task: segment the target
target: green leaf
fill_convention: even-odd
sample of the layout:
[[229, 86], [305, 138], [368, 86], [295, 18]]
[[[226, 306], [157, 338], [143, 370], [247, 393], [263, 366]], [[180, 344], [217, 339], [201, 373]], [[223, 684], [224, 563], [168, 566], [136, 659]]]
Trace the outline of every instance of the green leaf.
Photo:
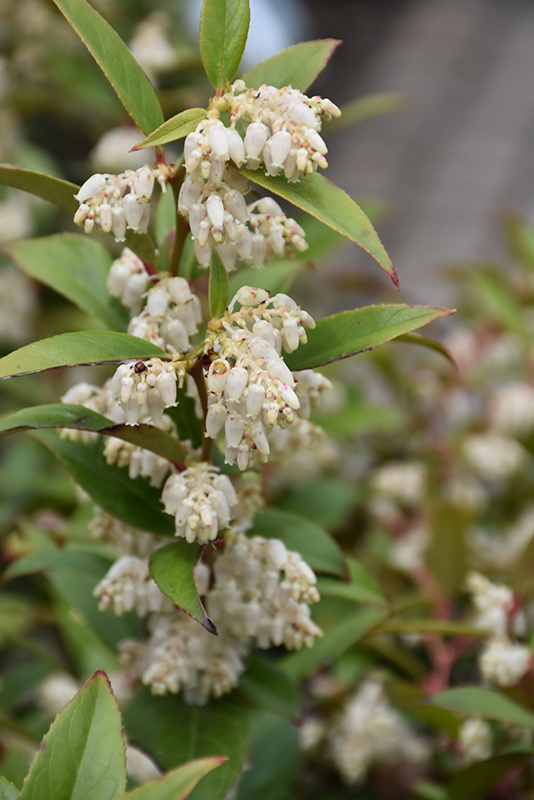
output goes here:
[[67, 548], [35, 553], [19, 558], [10, 564], [3, 574], [3, 578], [8, 581], [18, 577], [47, 571], [58, 568], [67, 568], [98, 572], [103, 564], [101, 555], [91, 553], [83, 549], [76, 549]]
[[185, 452], [179, 440], [155, 426], [144, 424], [133, 426], [117, 424], [97, 413], [82, 406], [58, 403], [32, 407], [21, 410], [0, 418], [0, 435], [36, 429], [51, 428], [65, 428], [95, 432], [105, 435], [115, 437], [150, 451], [171, 462], [182, 463], [185, 458]]
[[304, 649], [285, 657], [281, 663], [282, 668], [295, 680], [300, 680], [313, 674], [325, 663], [338, 657], [368, 633], [385, 619], [386, 613], [383, 609], [369, 608], [363, 608], [344, 618], [332, 628], [324, 633], [323, 638], [317, 640], [311, 649]]
[[125, 108], [142, 132], [146, 135], [163, 123], [164, 117], [155, 91], [148, 78], [125, 44], [114, 30], [94, 8], [85, 0], [53, 0], [83, 42], [107, 78]]
[[322, 528], [313, 522], [295, 514], [270, 508], [257, 511], [252, 529], [247, 532], [248, 537], [261, 536], [268, 539], [281, 539], [289, 550], [298, 552], [313, 570], [336, 574], [345, 574], [345, 564], [342, 553], [333, 538]]
[[74, 196], [79, 190], [79, 186], [61, 179], [12, 164], [0, 164], [0, 185], [4, 185], [19, 189], [48, 201], [74, 214], [79, 205]]
[[169, 357], [158, 347], [151, 343], [125, 333], [101, 331], [83, 331], [61, 334], [32, 343], [16, 350], [0, 359], [0, 380], [66, 366], [82, 366], [100, 364], [113, 364], [132, 359], [148, 358], [157, 356], [165, 360]]
[[245, 48], [250, 20], [249, 0], [204, 0], [201, 16], [199, 41], [202, 60], [208, 77], [218, 93], [224, 88], [226, 80], [231, 80], [239, 66]]
[[242, 173], [251, 181], [280, 196], [307, 212], [360, 246], [370, 254], [390, 276], [394, 284], [398, 287], [398, 277], [389, 257], [370, 221], [356, 202], [339, 187], [317, 172], [309, 178], [296, 183], [290, 183], [282, 176], [273, 177], [267, 176], [258, 171], [241, 169]]
[[233, 297], [241, 287], [246, 285], [266, 289], [272, 295], [282, 292], [287, 294], [294, 279], [302, 270], [303, 266], [301, 262], [286, 260], [272, 262], [267, 269], [259, 269], [251, 267], [241, 268], [232, 274], [230, 278], [230, 297]]
[[183, 111], [167, 120], [142, 141], [135, 145], [132, 149], [134, 151], [140, 150], [151, 146], [161, 146], [165, 144], [182, 138], [195, 131], [198, 124], [201, 120], [206, 118], [206, 110], [201, 108], [192, 108]]
[[377, 603], [382, 605], [387, 602], [378, 584], [367, 572], [362, 565], [353, 559], [347, 559], [347, 563], [349, 568], [350, 582], [345, 582], [328, 578], [321, 578], [318, 580], [317, 587], [321, 596], [328, 596], [351, 600], [360, 603]]
[[297, 351], [284, 356], [287, 364], [293, 370], [302, 370], [318, 367], [374, 348], [401, 335], [423, 326], [437, 319], [455, 313], [450, 309], [427, 306], [413, 306], [401, 304], [387, 304], [367, 307], [338, 313], [320, 320], [315, 329], [307, 331], [308, 343], [299, 347]]
[[60, 438], [56, 431], [48, 430], [41, 430], [32, 434], [55, 454], [68, 470], [76, 483], [89, 494], [92, 500], [106, 511], [124, 522], [141, 530], [164, 536], [175, 536], [175, 526], [171, 518], [163, 512], [160, 498], [161, 490], [152, 487], [142, 478], [130, 479], [127, 470], [106, 463], [100, 442], [84, 444]]
[[534, 714], [526, 710], [512, 700], [496, 691], [476, 686], [450, 689], [432, 696], [428, 700], [429, 704], [461, 713], [469, 716], [476, 715], [489, 719], [530, 728], [534, 728]]
[[523, 764], [532, 757], [532, 752], [516, 752], [499, 755], [471, 765], [460, 771], [455, 775], [448, 787], [447, 800], [471, 800], [490, 796], [501, 779], [511, 770]]
[[95, 315], [113, 330], [125, 330], [129, 320], [129, 313], [116, 298], [111, 297], [107, 289], [106, 282], [112, 259], [104, 247], [92, 239], [74, 234], [65, 233], [26, 241], [16, 242], [3, 248], [6, 255], [22, 270], [31, 277], [50, 287], [84, 310]]
[[296, 720], [300, 714], [300, 695], [297, 687], [287, 674], [275, 664], [265, 659], [254, 655], [249, 658], [246, 672], [242, 675], [238, 688], [255, 707], [269, 711], [281, 717]]
[[19, 790], [9, 781], [4, 777], [0, 775], [0, 800], [17, 800], [19, 794]]
[[397, 337], [397, 341], [404, 343], [418, 345], [432, 350], [441, 354], [458, 370], [458, 367], [454, 358], [451, 352], [442, 342], [419, 334], [412, 333], [408, 333]]
[[228, 756], [228, 761], [204, 779], [191, 795], [191, 800], [222, 800], [241, 772], [247, 753], [250, 736], [250, 727], [253, 716], [252, 710], [236, 704], [227, 698], [213, 701], [203, 707], [189, 705], [179, 696], [169, 695], [163, 698], [152, 696], [148, 690], [134, 698], [124, 711], [123, 715], [127, 736], [149, 754], [166, 770], [174, 768], [195, 758], [224, 755]]
[[278, 507], [285, 511], [300, 515], [331, 531], [341, 526], [346, 520], [356, 501], [354, 486], [335, 478], [320, 477], [309, 482], [293, 487], [277, 501]]
[[229, 301], [229, 280], [227, 271], [217, 253], [213, 250], [209, 276], [209, 300], [211, 317], [217, 319], [222, 317]]
[[262, 84], [266, 84], [281, 88], [289, 85], [303, 92], [311, 85], [326, 66], [333, 53], [342, 41], [334, 39], [324, 39], [304, 42], [291, 46], [268, 58], [258, 64], [242, 76], [242, 79], [249, 88], [259, 88]]
[[235, 800], [288, 800], [290, 786], [297, 772], [300, 759], [299, 728], [270, 714], [265, 714], [262, 718], [251, 748], [249, 769], [244, 772], [237, 786], [237, 794]]
[[193, 761], [169, 772], [160, 778], [157, 778], [122, 796], [119, 800], [184, 800], [204, 776], [228, 760], [223, 756], [217, 756]]
[[200, 558], [203, 546], [196, 544], [190, 544], [183, 539], [168, 545], [153, 552], [149, 561], [150, 574], [162, 592], [168, 597], [180, 608], [195, 619], [211, 633], [217, 635], [217, 629], [213, 622], [207, 616], [200, 600], [194, 578], [193, 570]]
[[429, 618], [417, 619], [413, 618], [390, 619], [378, 627], [378, 632], [383, 633], [408, 634], [411, 632], [416, 633], [434, 633], [446, 636], [451, 636], [458, 635], [480, 637], [485, 636], [484, 632], [472, 625], [452, 620], [444, 620]]
[[411, 102], [411, 98], [399, 93], [376, 93], [356, 99], [346, 104], [341, 107], [342, 116], [324, 122], [324, 131], [327, 135], [331, 132], [344, 129], [348, 127], [376, 117], [381, 115], [399, 112], [405, 110]]
[[116, 800], [126, 787], [125, 748], [119, 709], [111, 690], [107, 676], [103, 673], [96, 673], [57, 717], [44, 739], [31, 767], [20, 794], [20, 800], [42, 800], [53, 795], [54, 800], [87, 800], [91, 797], [101, 800]]

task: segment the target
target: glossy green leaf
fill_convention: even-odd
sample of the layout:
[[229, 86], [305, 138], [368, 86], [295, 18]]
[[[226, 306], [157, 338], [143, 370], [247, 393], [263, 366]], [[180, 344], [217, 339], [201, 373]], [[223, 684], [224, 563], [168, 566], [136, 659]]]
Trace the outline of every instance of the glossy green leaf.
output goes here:
[[284, 658], [280, 666], [295, 680], [300, 680], [313, 674], [325, 663], [334, 659], [346, 651], [385, 619], [386, 613], [383, 609], [371, 608], [363, 608], [344, 618], [330, 630], [326, 631], [321, 639], [316, 640], [311, 649], [305, 648]]
[[255, 707], [269, 711], [284, 718], [296, 720], [300, 714], [300, 695], [297, 687], [287, 674], [274, 663], [254, 655], [249, 658], [246, 672], [240, 678], [239, 689]]
[[67, 428], [95, 432], [115, 437], [155, 453], [163, 458], [176, 463], [182, 463], [185, 458], [185, 452], [179, 440], [155, 426], [144, 424], [133, 426], [117, 424], [97, 413], [82, 406], [59, 403], [26, 408], [0, 418], [0, 435], [42, 428]]
[[204, 0], [201, 16], [199, 41], [202, 60], [209, 79], [218, 92], [224, 88], [226, 80], [230, 80], [238, 69], [246, 44], [250, 19], [249, 0]]
[[74, 196], [80, 189], [77, 185], [61, 179], [32, 170], [24, 168], [11, 164], [0, 164], [0, 185], [4, 185], [19, 189], [48, 201], [74, 214], [79, 205]]
[[337, 597], [354, 601], [354, 602], [363, 603], [385, 604], [386, 600], [378, 584], [358, 561], [348, 558], [347, 563], [349, 570], [349, 576], [350, 580], [346, 582], [327, 578], [319, 578], [317, 587], [321, 596]]
[[103, 72], [125, 108], [141, 131], [146, 135], [162, 124], [164, 120], [163, 114], [155, 91], [148, 78], [123, 41], [105, 19], [85, 0], [53, 0], [83, 42]]
[[260, 720], [259, 726], [251, 746], [249, 769], [244, 772], [238, 783], [235, 800], [290, 800], [289, 790], [298, 770], [300, 759], [299, 732], [298, 727], [270, 714], [264, 714]]
[[333, 131], [337, 131], [376, 117], [381, 115], [394, 113], [405, 110], [412, 101], [408, 96], [398, 93], [377, 93], [358, 98], [341, 106], [342, 116], [324, 122], [324, 132], [328, 134]]
[[4, 777], [0, 775], [0, 800], [17, 800], [19, 794], [19, 790], [9, 781]]
[[77, 569], [98, 572], [102, 564], [102, 557], [95, 553], [90, 553], [80, 548], [75, 549], [67, 547], [39, 553], [34, 553], [17, 559], [9, 565], [3, 574], [3, 578], [8, 581], [21, 576], [39, 573], [59, 568]]
[[215, 771], [204, 778], [191, 795], [191, 800], [222, 800], [241, 772], [247, 755], [253, 711], [237, 704], [228, 698], [212, 701], [206, 706], [189, 705], [179, 696], [154, 697], [146, 690], [135, 697], [124, 710], [123, 715], [126, 732], [129, 738], [149, 754], [166, 770], [171, 769], [188, 762], [193, 758], [226, 755], [229, 759]]
[[185, 800], [203, 777], [226, 761], [226, 756], [216, 756], [190, 762], [174, 770], [170, 771], [160, 778], [157, 778], [122, 796], [119, 800]]
[[160, 535], [175, 536], [175, 527], [173, 520], [165, 514], [160, 500], [161, 490], [151, 486], [142, 478], [130, 479], [127, 470], [106, 463], [100, 442], [84, 444], [60, 438], [57, 432], [52, 430], [40, 430], [32, 433], [33, 436], [47, 446], [59, 459], [67, 469], [76, 483], [85, 490], [94, 502], [106, 511], [124, 522], [141, 530]]
[[301, 345], [298, 350], [284, 357], [291, 370], [300, 370], [318, 367], [374, 348], [401, 335], [423, 326], [437, 319], [455, 313], [450, 309], [427, 306], [413, 306], [401, 304], [387, 304], [367, 307], [338, 313], [320, 320], [314, 329], [307, 332], [308, 341], [306, 345]]
[[202, 546], [197, 544], [190, 544], [184, 540], [180, 540], [168, 545], [153, 552], [149, 561], [150, 574], [162, 592], [168, 597], [180, 608], [199, 622], [212, 634], [217, 634], [216, 626], [207, 616], [200, 600], [194, 578], [193, 570], [200, 558]]
[[258, 64], [241, 77], [249, 88], [259, 88], [263, 83], [279, 88], [290, 86], [303, 92], [311, 85], [326, 66], [334, 51], [341, 42], [335, 39], [325, 39], [305, 42], [293, 45], [270, 57]]
[[282, 197], [318, 219], [333, 229], [360, 246], [370, 254], [390, 276], [394, 284], [398, 287], [398, 277], [389, 257], [369, 219], [355, 201], [339, 187], [317, 172], [307, 179], [291, 184], [282, 176], [272, 177], [265, 175], [259, 171], [240, 169], [248, 179], [273, 193]]
[[106, 675], [101, 672], [94, 675], [55, 719], [38, 751], [20, 794], [20, 800], [42, 800], [53, 795], [54, 800], [87, 800], [91, 797], [100, 800], [116, 800], [126, 789], [125, 744], [122, 731], [121, 716]]
[[229, 280], [227, 271], [217, 253], [213, 250], [209, 276], [209, 300], [211, 317], [217, 319], [222, 317], [229, 301]]
[[307, 563], [316, 571], [337, 574], [345, 574], [345, 563], [341, 551], [333, 538], [323, 528], [311, 521], [293, 513], [270, 508], [257, 511], [252, 529], [247, 532], [249, 536], [261, 536], [268, 539], [274, 538], [282, 540], [289, 550], [298, 552]]
[[476, 686], [450, 689], [432, 696], [428, 700], [429, 704], [459, 712], [469, 716], [476, 715], [489, 719], [530, 728], [534, 728], [534, 714], [526, 710], [512, 700], [496, 691]]
[[167, 359], [167, 355], [156, 345], [125, 333], [101, 331], [66, 333], [38, 341], [18, 349], [0, 359], [0, 380], [66, 366], [81, 366], [99, 364], [113, 364], [132, 359], [150, 358], [156, 356]]
[[143, 140], [136, 145], [132, 150], [136, 151], [152, 146], [161, 146], [165, 144], [182, 138], [195, 131], [198, 124], [201, 120], [206, 118], [206, 110], [201, 108], [192, 108], [183, 111], [167, 120]]
[[511, 770], [523, 764], [532, 757], [532, 752], [518, 752], [498, 755], [480, 762], [471, 765], [459, 771], [450, 782], [446, 796], [448, 800], [473, 800], [473, 798], [480, 798], [489, 797], [502, 778]]
[[106, 249], [96, 241], [85, 236], [66, 233], [31, 240], [16, 242], [4, 247], [4, 252], [18, 267], [31, 277], [50, 287], [84, 310], [95, 315], [113, 330], [126, 330], [130, 316], [126, 308], [115, 298], [110, 296], [106, 284], [107, 277], [112, 261]]

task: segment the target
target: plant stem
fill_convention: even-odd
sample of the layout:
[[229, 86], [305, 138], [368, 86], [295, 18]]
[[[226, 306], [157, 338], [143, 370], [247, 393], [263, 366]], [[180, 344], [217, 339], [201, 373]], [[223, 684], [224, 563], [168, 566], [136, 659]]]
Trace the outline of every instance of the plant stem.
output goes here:
[[[202, 364], [200, 359], [197, 359], [194, 364], [192, 369], [190, 370], [190, 374], [193, 378], [197, 387], [205, 419], [208, 407], [206, 385], [204, 378]], [[205, 436], [202, 446], [202, 450], [201, 457], [203, 461], [210, 461], [211, 459], [212, 438]]]
[[186, 221], [179, 213], [177, 209], [178, 200], [180, 189], [186, 176], [184, 164], [178, 166], [176, 176], [169, 181], [174, 195], [176, 210], [176, 216], [175, 233], [173, 246], [169, 264], [169, 271], [171, 275], [178, 275], [180, 263], [186, 239], [189, 231], [189, 227]]

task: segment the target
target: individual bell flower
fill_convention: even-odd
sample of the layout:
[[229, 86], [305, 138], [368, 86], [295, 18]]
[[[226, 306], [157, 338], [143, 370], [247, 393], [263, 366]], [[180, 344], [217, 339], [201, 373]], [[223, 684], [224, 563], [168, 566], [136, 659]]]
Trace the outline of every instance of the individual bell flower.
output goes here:
[[532, 662], [532, 652], [528, 646], [510, 641], [507, 636], [503, 636], [490, 639], [484, 647], [479, 659], [479, 666], [481, 675], [484, 681], [504, 687], [514, 686], [524, 676], [531, 666]]
[[189, 336], [198, 332], [198, 325], [202, 320], [201, 306], [199, 298], [191, 292], [188, 282], [182, 277], [162, 277], [146, 294], [146, 305], [143, 311], [137, 316], [132, 318], [129, 324], [128, 333], [151, 342], [163, 349], [173, 352], [185, 352], [191, 348]]
[[173, 474], [166, 480], [161, 499], [167, 513], [175, 517], [176, 525], [176, 535], [186, 539], [187, 543], [213, 541], [219, 534], [221, 530], [227, 527], [231, 518], [231, 510], [238, 500], [230, 479], [226, 476], [218, 474], [218, 469], [205, 463], [190, 465], [185, 471]]
[[141, 360], [134, 363], [120, 365], [110, 383], [110, 390], [113, 396], [124, 410], [126, 417], [126, 425], [136, 425], [144, 417], [155, 422], [160, 419], [165, 409], [176, 405], [177, 383], [178, 374], [183, 381], [184, 371], [182, 366], [171, 362], [165, 362], [157, 358], [153, 358], [145, 362]]
[[293, 373], [296, 381], [296, 386], [295, 391], [299, 399], [300, 407], [299, 415], [307, 419], [310, 415], [311, 409], [319, 405], [321, 392], [332, 390], [332, 383], [320, 373], [313, 370], [304, 370]]
[[149, 574], [148, 560], [131, 556], [122, 556], [113, 565], [104, 577], [93, 590], [93, 596], [99, 600], [99, 610], [103, 611], [109, 608], [118, 616], [135, 609], [139, 616], [144, 616], [149, 612], [171, 611], [174, 605], [161, 591]]
[[111, 295], [118, 298], [132, 313], [137, 313], [141, 306], [142, 299], [150, 279], [142, 260], [128, 248], [124, 248], [119, 258], [113, 261], [107, 279], [107, 287]]

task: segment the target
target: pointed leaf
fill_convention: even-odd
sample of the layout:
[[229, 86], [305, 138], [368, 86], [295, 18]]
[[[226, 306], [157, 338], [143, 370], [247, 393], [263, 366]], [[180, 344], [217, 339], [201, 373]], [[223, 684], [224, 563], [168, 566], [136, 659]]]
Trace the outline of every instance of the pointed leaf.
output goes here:
[[369, 219], [355, 201], [339, 187], [317, 172], [309, 178], [296, 183], [290, 183], [282, 176], [273, 177], [267, 176], [258, 171], [241, 169], [242, 173], [251, 181], [280, 196], [307, 212], [360, 246], [370, 254], [390, 276], [394, 284], [398, 287], [398, 280], [396, 272], [386, 251]]
[[427, 306], [412, 306], [401, 304], [389, 304], [387, 305], [369, 306], [350, 311], [341, 312], [320, 320], [315, 329], [307, 332], [308, 342], [293, 353], [283, 356], [291, 370], [300, 370], [318, 367], [374, 348], [401, 335], [412, 331], [437, 319], [455, 313], [450, 309]]
[[290, 86], [303, 92], [311, 85], [326, 66], [334, 51], [342, 41], [334, 39], [325, 39], [299, 43], [289, 47], [261, 62], [243, 75], [242, 79], [249, 88], [259, 88], [263, 83], [280, 88]]
[[249, 658], [247, 669], [240, 680], [239, 689], [255, 707], [269, 711], [284, 718], [296, 720], [300, 714], [300, 695], [296, 685], [283, 670], [273, 663], [265, 659], [254, 655]]
[[117, 332], [95, 331], [91, 332], [83, 331], [62, 334], [32, 343], [16, 350], [0, 359], [0, 380], [66, 366], [70, 366], [119, 363], [126, 360], [148, 358], [156, 356], [168, 361], [168, 357], [162, 350], [151, 343], [124, 333]]
[[250, 20], [249, 0], [204, 0], [201, 16], [199, 41], [202, 60], [208, 77], [217, 91], [224, 88], [226, 80], [231, 80], [238, 68], [245, 48]]
[[101, 800], [116, 800], [126, 787], [125, 747], [119, 710], [106, 675], [101, 672], [95, 674], [57, 717], [45, 737], [38, 751], [20, 794], [20, 800], [42, 800], [53, 795], [54, 800], [86, 800], [91, 797]]
[[430, 697], [427, 702], [432, 705], [459, 712], [468, 716], [476, 715], [489, 719], [530, 728], [534, 728], [534, 714], [526, 710], [512, 700], [496, 691], [476, 686], [450, 689]]
[[321, 578], [318, 580], [317, 587], [321, 596], [337, 597], [354, 601], [360, 603], [371, 603], [384, 605], [386, 600], [378, 584], [359, 562], [352, 559], [347, 559], [349, 571], [350, 580], [346, 582], [328, 578]]
[[300, 680], [314, 673], [326, 662], [334, 659], [342, 654], [379, 624], [386, 618], [386, 613], [383, 609], [369, 608], [363, 608], [344, 618], [332, 628], [324, 633], [324, 636], [316, 641], [311, 649], [303, 649], [284, 658], [281, 664], [282, 668], [295, 680]]
[[0, 184], [19, 189], [48, 201], [74, 214], [79, 205], [73, 196], [80, 190], [77, 185], [61, 179], [11, 164], [0, 164]]
[[[289, 792], [298, 770], [302, 754], [299, 742], [299, 730], [297, 726], [269, 714], [262, 714], [250, 751], [248, 768], [243, 774], [237, 785], [235, 800], [287, 800], [296, 796]], [[333, 800], [333, 795], [321, 795], [322, 800]]]
[[143, 140], [133, 147], [132, 151], [140, 150], [152, 146], [161, 146], [165, 144], [182, 138], [195, 131], [198, 124], [201, 120], [206, 118], [206, 110], [201, 108], [187, 109], [167, 120]]
[[79, 235], [67, 233], [13, 243], [3, 248], [7, 256], [22, 270], [31, 277], [50, 287], [84, 310], [97, 316], [112, 330], [125, 330], [130, 316], [126, 308], [115, 298], [111, 297], [107, 289], [106, 281], [112, 260], [106, 249], [96, 241]]
[[9, 781], [4, 777], [0, 775], [0, 800], [17, 800], [19, 794], [19, 790]]
[[123, 41], [109, 24], [86, 0], [53, 0], [83, 42], [103, 72], [127, 111], [142, 132], [146, 135], [163, 123], [164, 119], [156, 93], [148, 78]]
[[343, 556], [337, 544], [328, 532], [313, 522], [293, 513], [271, 508], [257, 511], [255, 515], [252, 529], [247, 532], [249, 536], [261, 536], [269, 539], [273, 538], [282, 540], [288, 549], [299, 553], [312, 569], [322, 572], [327, 572], [337, 574], [345, 574], [345, 564]]
[[0, 418], [0, 435], [33, 429], [52, 428], [65, 428], [96, 432], [108, 436], [112, 436], [152, 452], [161, 457], [175, 463], [182, 463], [185, 458], [185, 452], [178, 439], [155, 426], [146, 424], [131, 426], [124, 424], [117, 424], [94, 411], [78, 405], [58, 403], [26, 408]]
[[209, 300], [211, 317], [217, 319], [222, 317], [229, 301], [229, 280], [227, 271], [217, 253], [213, 250], [209, 276]]
[[150, 557], [149, 564], [150, 574], [162, 592], [168, 597], [180, 608], [203, 625], [211, 633], [217, 635], [217, 629], [213, 622], [207, 616], [198, 594], [193, 572], [194, 568], [201, 556], [202, 546], [198, 544], [191, 544], [182, 539], [155, 551]]
[[149, 754], [166, 770], [188, 762], [193, 758], [227, 755], [229, 760], [204, 779], [191, 795], [191, 800], [223, 800], [240, 773], [247, 755], [253, 711], [226, 698], [215, 700], [202, 707], [187, 704], [180, 696], [169, 695], [163, 698], [152, 696], [148, 690], [136, 696], [124, 711], [123, 715], [127, 736]]
[[165, 774], [162, 778], [157, 778], [122, 796], [119, 800], [184, 800], [204, 776], [227, 760], [226, 756], [216, 756], [207, 758], [195, 760]]
[[141, 530], [159, 535], [174, 536], [175, 526], [169, 516], [163, 513], [160, 497], [161, 490], [150, 486], [146, 480], [139, 478], [133, 480], [129, 478], [128, 471], [115, 465], [108, 465], [103, 455], [101, 442], [97, 442], [85, 444], [60, 438], [57, 432], [52, 430], [41, 430], [32, 434], [55, 454], [68, 470], [76, 483], [89, 494], [92, 500], [106, 511], [124, 522]]

